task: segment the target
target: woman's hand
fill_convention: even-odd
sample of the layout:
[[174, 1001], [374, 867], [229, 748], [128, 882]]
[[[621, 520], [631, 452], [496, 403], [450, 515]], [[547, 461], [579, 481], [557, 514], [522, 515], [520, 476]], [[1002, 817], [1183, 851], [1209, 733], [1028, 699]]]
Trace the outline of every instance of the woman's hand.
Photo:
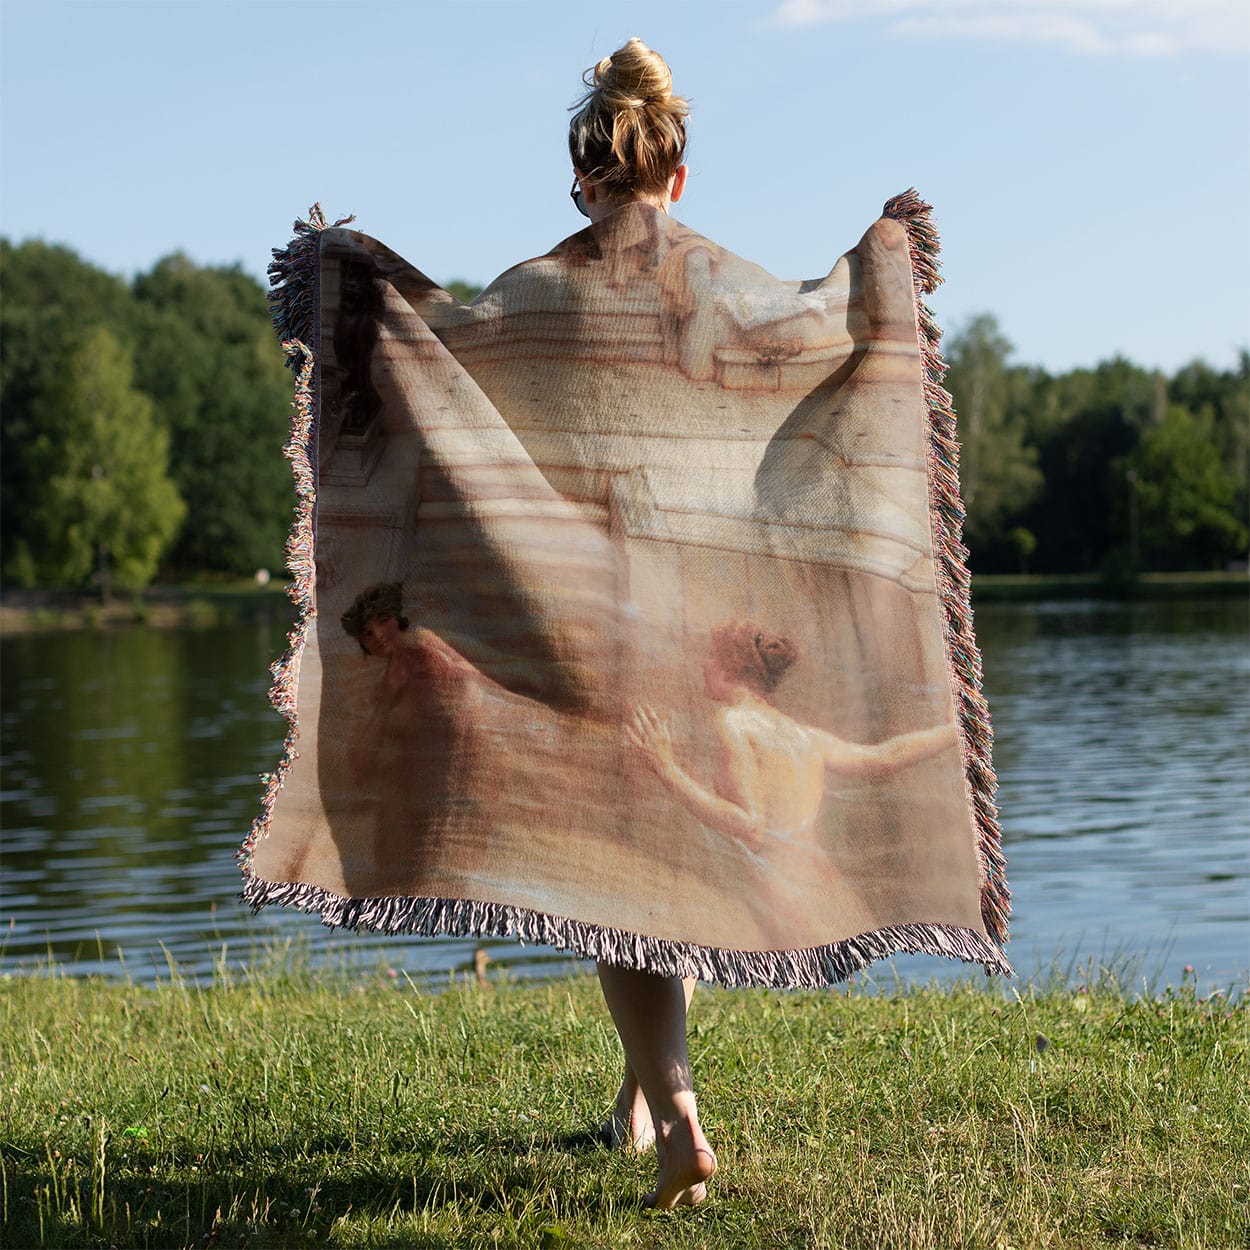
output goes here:
[[625, 736], [628, 743], [642, 752], [647, 764], [662, 775], [676, 769], [675, 752], [670, 728], [666, 720], [662, 719], [652, 707], [640, 705], [635, 708], [632, 720], [625, 727]]

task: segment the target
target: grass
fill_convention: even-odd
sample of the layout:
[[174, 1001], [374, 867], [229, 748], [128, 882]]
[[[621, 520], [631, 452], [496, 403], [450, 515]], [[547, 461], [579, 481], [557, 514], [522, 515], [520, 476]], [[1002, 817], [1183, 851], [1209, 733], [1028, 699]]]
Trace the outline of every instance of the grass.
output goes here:
[[1113, 981], [1002, 993], [995, 987], [781, 994], [700, 989], [691, 1012], [691, 1044], [705, 1125], [722, 1163], [705, 1207], [657, 1215], [638, 1208], [655, 1164], [600, 1148], [590, 1136], [619, 1079], [616, 1040], [593, 980], [453, 986], [433, 994], [385, 976], [314, 974], [277, 968], [196, 988], [176, 979], [155, 989], [99, 980], [23, 977], [0, 982], [0, 1112], [4, 1246], [159, 1247], [868, 1247], [1244, 1247], [1250, 1214], [1250, 1080], [1246, 999], [1199, 998], [1191, 982], [1148, 998], [1131, 998]]

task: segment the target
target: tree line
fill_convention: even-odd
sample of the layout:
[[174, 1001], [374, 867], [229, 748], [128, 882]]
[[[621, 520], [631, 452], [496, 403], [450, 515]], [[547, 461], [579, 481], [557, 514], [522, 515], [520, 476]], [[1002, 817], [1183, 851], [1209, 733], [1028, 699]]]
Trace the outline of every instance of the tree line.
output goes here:
[[964, 536], [973, 552], [973, 570], [1100, 573], [1114, 577], [1140, 572], [1214, 569], [1245, 558], [1250, 491], [1250, 353], [1242, 350], [1235, 368], [1222, 371], [1196, 360], [1169, 377], [1119, 358], [1057, 375], [1011, 361], [1013, 350], [992, 316], [981, 315], [965, 326], [945, 344], [949, 370], [944, 384], [954, 395], [962, 443], [961, 486], [968, 512]]
[[[279, 454], [287, 433], [292, 385], [270, 327], [264, 289], [239, 267], [203, 267], [175, 254], [129, 282], [104, 272], [65, 247], [0, 240], [0, 577], [6, 585], [140, 589], [157, 576], [240, 575], [279, 567], [293, 504], [289, 467]], [[1197, 360], [1170, 377], [1119, 359], [1057, 375], [1012, 362], [1012, 347], [989, 315], [976, 318], [947, 340], [948, 387], [954, 395], [964, 447], [961, 471], [975, 571], [1106, 572], [1216, 568], [1246, 555], [1250, 468], [1250, 355], [1243, 351], [1235, 369], [1219, 371]], [[477, 289], [454, 282], [455, 294], [470, 298]]]
[[156, 575], [208, 571], [240, 575], [279, 566], [291, 514], [290, 469], [279, 453], [287, 433], [291, 384], [270, 326], [263, 288], [239, 268], [202, 268], [180, 255], [169, 256], [130, 282], [104, 272], [62, 247], [0, 240], [0, 414], [0, 578], [8, 585], [142, 588]]

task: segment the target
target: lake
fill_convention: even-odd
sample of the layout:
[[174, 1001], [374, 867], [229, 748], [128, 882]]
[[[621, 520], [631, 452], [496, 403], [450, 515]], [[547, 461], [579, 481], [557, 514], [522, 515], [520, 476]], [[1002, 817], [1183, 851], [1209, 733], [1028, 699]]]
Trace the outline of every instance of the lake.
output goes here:
[[[14, 973], [55, 964], [69, 973], [123, 975], [148, 983], [178, 972], [205, 981], [217, 970], [280, 956], [289, 942], [317, 963], [337, 961], [366, 975], [408, 975], [427, 984], [470, 966], [479, 945], [515, 976], [545, 975], [579, 966], [565, 955], [504, 941], [390, 938], [332, 933], [311, 917], [272, 907], [255, 918], [237, 902], [235, 855], [261, 793], [258, 776], [278, 759], [284, 724], [267, 706], [268, 665], [283, 646], [283, 626], [276, 622], [196, 629], [19, 634], [0, 643], [0, 744], [3, 857], [0, 870], [0, 971]], [[1009, 955], [1023, 978], [1058, 971], [1075, 980], [1091, 960], [1113, 963], [1129, 981], [1178, 984], [1188, 964], [1205, 988], [1244, 989], [1250, 962], [1250, 619], [1247, 600], [985, 604], [976, 615], [996, 733], [996, 760], [1014, 911]], [[896, 974], [911, 981], [961, 971], [941, 960], [912, 957], [895, 961]], [[876, 980], [893, 978], [890, 966], [878, 966]]]

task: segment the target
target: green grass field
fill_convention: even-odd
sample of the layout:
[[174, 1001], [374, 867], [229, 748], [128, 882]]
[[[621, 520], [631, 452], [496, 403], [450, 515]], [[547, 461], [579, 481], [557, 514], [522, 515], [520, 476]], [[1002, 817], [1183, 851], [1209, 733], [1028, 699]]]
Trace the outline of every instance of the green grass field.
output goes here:
[[1191, 983], [1146, 998], [1124, 993], [1115, 982], [1003, 992], [999, 985], [796, 993], [700, 990], [691, 1011], [691, 1049], [705, 1125], [721, 1160], [706, 1206], [657, 1215], [639, 1208], [655, 1162], [605, 1150], [592, 1137], [620, 1078], [615, 1037], [594, 980], [453, 986], [434, 994], [385, 975], [284, 973], [280, 967], [197, 988], [175, 981], [155, 989], [45, 975], [0, 981], [0, 1113], [4, 1246], [197, 1247], [940, 1247], [1234, 1247], [1250, 1245], [1250, 1077], [1246, 999], [1199, 998]]

